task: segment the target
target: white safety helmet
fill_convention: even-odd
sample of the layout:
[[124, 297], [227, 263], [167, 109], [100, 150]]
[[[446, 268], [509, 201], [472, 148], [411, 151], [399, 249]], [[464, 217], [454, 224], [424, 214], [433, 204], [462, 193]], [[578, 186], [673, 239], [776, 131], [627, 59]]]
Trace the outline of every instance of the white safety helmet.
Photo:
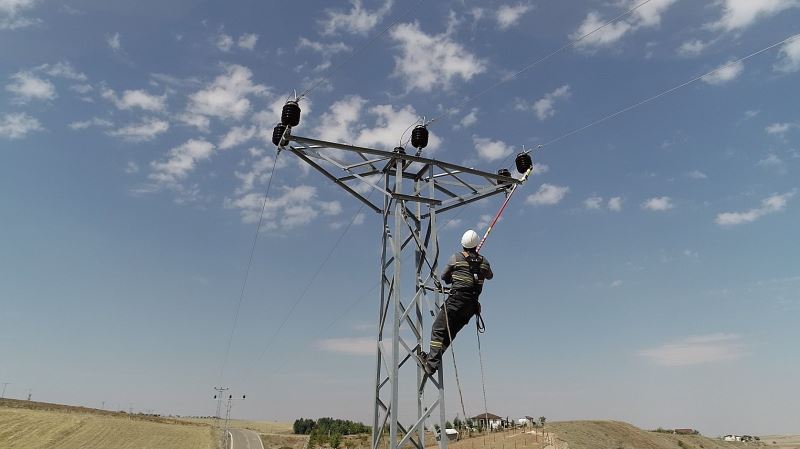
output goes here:
[[461, 244], [463, 248], [469, 249], [476, 248], [480, 241], [480, 237], [475, 231], [470, 229], [466, 231], [463, 235], [461, 239]]

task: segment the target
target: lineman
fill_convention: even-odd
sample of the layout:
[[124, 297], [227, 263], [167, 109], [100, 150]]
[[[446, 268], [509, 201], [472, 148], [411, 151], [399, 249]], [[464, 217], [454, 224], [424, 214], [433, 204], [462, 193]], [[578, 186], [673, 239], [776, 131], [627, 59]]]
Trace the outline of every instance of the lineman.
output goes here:
[[474, 230], [468, 230], [462, 235], [461, 242], [462, 250], [451, 257], [442, 275], [442, 279], [451, 286], [449, 296], [438, 313], [433, 324], [431, 334], [430, 352], [420, 354], [423, 363], [423, 367], [428, 375], [432, 375], [439, 369], [443, 353], [449, 346], [451, 342], [450, 337], [455, 338], [457, 334], [469, 321], [472, 316], [480, 314], [479, 296], [482, 291], [484, 280], [493, 278], [493, 273], [487, 259], [477, 253], [476, 247], [481, 239]]

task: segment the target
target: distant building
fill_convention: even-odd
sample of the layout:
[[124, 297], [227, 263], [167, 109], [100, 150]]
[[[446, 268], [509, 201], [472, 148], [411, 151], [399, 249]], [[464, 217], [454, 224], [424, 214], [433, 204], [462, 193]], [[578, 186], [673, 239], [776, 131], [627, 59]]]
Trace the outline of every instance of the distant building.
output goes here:
[[[457, 441], [459, 437], [459, 435], [458, 431], [454, 429], [448, 428], [449, 429], [445, 429], [445, 434], [447, 437], [449, 441]], [[437, 439], [437, 441], [440, 440], [440, 435], [436, 435]]]
[[476, 424], [481, 427], [492, 429], [496, 429], [502, 426], [503, 419], [499, 416], [491, 413], [481, 414], [476, 416], [470, 419]]

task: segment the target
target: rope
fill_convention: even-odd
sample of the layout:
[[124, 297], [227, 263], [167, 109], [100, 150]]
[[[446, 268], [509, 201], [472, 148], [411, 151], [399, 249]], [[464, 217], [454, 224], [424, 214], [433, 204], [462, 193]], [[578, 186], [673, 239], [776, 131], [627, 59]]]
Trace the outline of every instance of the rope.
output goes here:
[[[477, 334], [478, 352], [480, 365], [481, 375], [481, 380], [483, 397], [484, 405], [484, 418], [487, 424], [487, 431], [489, 426], [488, 417], [488, 411], [487, 398], [485, 384], [485, 380], [484, 367], [482, 353], [480, 334], [482, 333], [480, 329], [480, 325], [478, 325], [476, 336]], [[485, 324], [484, 326], [483, 326], [485, 331]], [[483, 321], [481, 317], [481, 322]]]
[[242, 285], [235, 313], [233, 325], [229, 336], [225, 353], [219, 376], [220, 380], [222, 380], [229, 356], [233, 338], [238, 321], [248, 278], [251, 268], [258, 239], [263, 221], [264, 214], [276, 167], [281, 148], [278, 148], [276, 152], [269, 178], [265, 191], [259, 218], [258, 224], [256, 228]]
[[[456, 381], [459, 394], [460, 402], [463, 414], [466, 420], [467, 416], [465, 409], [462, 390], [460, 380], [458, 373], [454, 347], [454, 343], [451, 332], [449, 322], [448, 312], [447, 307], [447, 300], [445, 300], [442, 307], [442, 311], [445, 316], [445, 320], [448, 333], [449, 344], [450, 350], [452, 356]], [[446, 437], [446, 435], [442, 435], [440, 438]], [[442, 431], [446, 434], [445, 430]]]

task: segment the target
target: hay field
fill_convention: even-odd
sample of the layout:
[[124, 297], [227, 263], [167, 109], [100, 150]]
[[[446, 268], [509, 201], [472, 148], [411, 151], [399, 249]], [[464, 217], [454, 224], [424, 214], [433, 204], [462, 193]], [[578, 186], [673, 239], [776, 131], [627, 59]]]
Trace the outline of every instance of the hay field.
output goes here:
[[0, 411], [0, 447], [7, 449], [116, 449], [217, 449], [217, 444], [211, 428], [207, 426], [161, 422], [107, 414], [67, 411], [39, 410], [2, 407]]
[[[234, 428], [238, 428], [252, 430], [263, 434], [286, 435], [293, 435], [293, 423], [266, 421], [260, 421], [231, 419], [229, 422], [229, 427]], [[196, 423], [213, 426], [216, 426], [216, 420], [212, 418], [181, 418], [178, 420], [192, 423]]]

